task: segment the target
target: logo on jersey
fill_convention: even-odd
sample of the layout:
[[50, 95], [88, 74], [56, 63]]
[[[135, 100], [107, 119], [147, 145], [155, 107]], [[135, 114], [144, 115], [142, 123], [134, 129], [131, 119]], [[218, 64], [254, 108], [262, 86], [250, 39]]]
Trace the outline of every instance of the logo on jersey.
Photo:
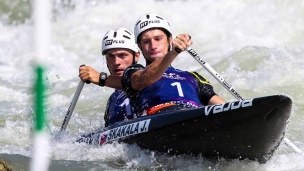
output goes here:
[[119, 105], [120, 107], [127, 106], [131, 103], [130, 102], [128, 98], [127, 98]]
[[182, 105], [186, 107], [187, 108], [194, 108], [199, 107], [195, 102], [188, 100], [190, 101], [173, 101], [174, 103], [178, 105]]
[[180, 75], [173, 73], [165, 73], [164, 72], [163, 77], [171, 79], [180, 80], [185, 80], [185, 77], [181, 77]]
[[108, 40], [105, 42], [105, 46], [111, 45], [114, 44], [124, 44], [125, 40], [116, 40], [110, 39], [112, 40]]
[[150, 24], [155, 23], [160, 23], [160, 20], [149, 20], [151, 21], [146, 21], [141, 23], [140, 25], [140, 29]]

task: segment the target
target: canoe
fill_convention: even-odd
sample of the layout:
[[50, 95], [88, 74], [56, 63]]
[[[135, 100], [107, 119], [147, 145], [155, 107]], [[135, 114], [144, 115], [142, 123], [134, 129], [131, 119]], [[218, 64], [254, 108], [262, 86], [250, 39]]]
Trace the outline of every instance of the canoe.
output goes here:
[[76, 142], [83, 142], [94, 145], [100, 145], [114, 141], [122, 142], [130, 144], [134, 143], [142, 148], [175, 155], [183, 154], [198, 155], [202, 155], [208, 158], [217, 158], [221, 157], [229, 159], [245, 159], [256, 160], [262, 164], [269, 160], [282, 141], [291, 112], [292, 102], [289, 97], [282, 95], [268, 96], [230, 102], [219, 105], [211, 105], [198, 108], [182, 110], [171, 112], [141, 117], [126, 121], [120, 122], [110, 126], [82, 136]]

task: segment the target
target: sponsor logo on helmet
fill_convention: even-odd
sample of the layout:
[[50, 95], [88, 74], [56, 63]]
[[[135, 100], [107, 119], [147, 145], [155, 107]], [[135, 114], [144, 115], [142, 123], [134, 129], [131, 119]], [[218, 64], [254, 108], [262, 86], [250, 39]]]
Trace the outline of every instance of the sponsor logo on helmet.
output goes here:
[[106, 46], [114, 44], [124, 44], [124, 41], [126, 40], [116, 40], [110, 39], [112, 40], [108, 40], [105, 42], [105, 46]]
[[160, 23], [160, 20], [149, 20], [151, 21], [146, 21], [141, 23], [140, 25], [140, 29], [152, 23]]

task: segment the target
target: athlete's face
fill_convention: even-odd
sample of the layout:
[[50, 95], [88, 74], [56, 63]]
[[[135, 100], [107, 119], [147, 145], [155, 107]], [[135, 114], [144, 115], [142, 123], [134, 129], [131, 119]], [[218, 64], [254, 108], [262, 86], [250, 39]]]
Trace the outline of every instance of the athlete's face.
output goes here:
[[[118, 48], [114, 49], [111, 49], [107, 50], [105, 54], [107, 63], [107, 65], [112, 75], [117, 75], [122, 76], [124, 71], [128, 66], [132, 65], [133, 59], [133, 51], [132, 51], [128, 49]], [[135, 62], [137, 61], [139, 57], [139, 53], [135, 53]]]
[[144, 56], [149, 60], [153, 62], [154, 61], [160, 58], [162, 58], [168, 53], [168, 49], [169, 45], [170, 44], [172, 40], [170, 36], [169, 42], [166, 35], [162, 30], [158, 29], [151, 29], [153, 30], [148, 30], [142, 33], [142, 34], [140, 38], [140, 43], [139, 47], [141, 50]]

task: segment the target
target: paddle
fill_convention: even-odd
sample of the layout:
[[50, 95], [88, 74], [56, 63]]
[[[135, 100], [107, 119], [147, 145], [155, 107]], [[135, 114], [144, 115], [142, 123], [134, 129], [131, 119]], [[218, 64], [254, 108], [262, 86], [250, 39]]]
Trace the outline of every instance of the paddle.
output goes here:
[[84, 85], [84, 83], [81, 79], [80, 81], [77, 88], [72, 100], [72, 101], [66, 114], [60, 130], [61, 131], [65, 131], [70, 119], [76, 104], [82, 90]]
[[[211, 75], [215, 78], [235, 97], [239, 100], [244, 100], [244, 98], [233, 89], [231, 85], [220, 76], [214, 69], [199, 56], [191, 47], [189, 47], [186, 49], [189, 54], [205, 68]], [[284, 137], [285, 144], [293, 149], [295, 152], [300, 153], [303, 155], [304, 155], [304, 154], [301, 149], [300, 149], [293, 144], [288, 138]]]

